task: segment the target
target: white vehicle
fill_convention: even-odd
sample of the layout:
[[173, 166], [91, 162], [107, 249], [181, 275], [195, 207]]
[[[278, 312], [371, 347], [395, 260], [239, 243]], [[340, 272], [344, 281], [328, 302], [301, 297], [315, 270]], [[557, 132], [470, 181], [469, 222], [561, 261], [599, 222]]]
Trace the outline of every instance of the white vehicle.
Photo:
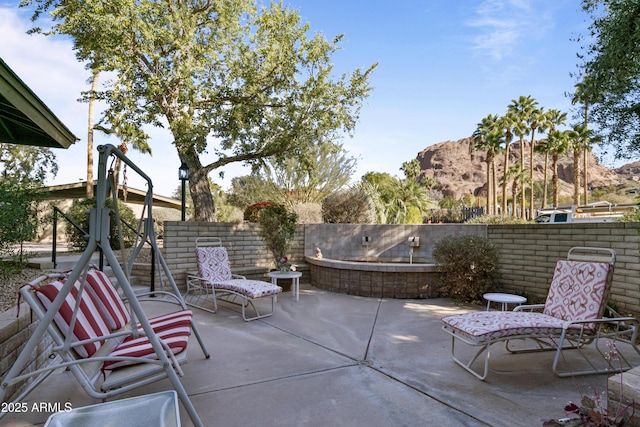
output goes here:
[[580, 206], [573, 205], [570, 207], [559, 207], [555, 209], [542, 209], [538, 211], [538, 215], [534, 219], [535, 222], [540, 224], [563, 223], [581, 223], [604, 222], [614, 222], [623, 218], [625, 214], [629, 214], [638, 209], [638, 205], [614, 205], [606, 201], [602, 201]]

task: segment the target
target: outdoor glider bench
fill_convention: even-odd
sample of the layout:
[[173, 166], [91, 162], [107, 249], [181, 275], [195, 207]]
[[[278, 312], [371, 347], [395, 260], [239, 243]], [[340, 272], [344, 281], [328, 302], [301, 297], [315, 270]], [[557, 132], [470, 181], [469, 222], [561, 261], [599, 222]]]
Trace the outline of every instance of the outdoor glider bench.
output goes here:
[[[186, 363], [186, 350], [189, 337], [193, 330], [192, 311], [181, 307], [180, 299], [170, 292], [154, 292], [153, 302], [167, 302], [178, 305], [180, 309], [147, 320], [161, 347], [161, 352], [169, 358], [169, 367], [158, 358], [158, 352], [142, 326], [134, 318], [107, 275], [101, 271], [90, 268], [73, 286], [62, 302], [47, 330], [54, 343], [53, 352], [59, 356], [56, 362], [44, 368], [13, 379], [14, 383], [35, 374], [42, 374], [16, 399], [19, 401], [58, 368], [67, 368], [91, 398], [104, 399], [168, 377], [167, 370], [173, 370], [180, 376], [184, 375], [180, 365]], [[67, 282], [67, 274], [43, 275], [20, 289], [20, 296], [27, 302], [35, 316], [42, 321]], [[210, 357], [203, 346], [205, 357]]]
[[[489, 369], [489, 362], [492, 345], [503, 341], [509, 353], [519, 353], [549, 350], [556, 352], [551, 368], [560, 377], [598, 373], [620, 372], [633, 367], [619, 350], [615, 356], [621, 358], [612, 363], [609, 357], [612, 342], [623, 342], [630, 345], [636, 353], [640, 354], [636, 344], [638, 325], [634, 318], [621, 316], [606, 305], [611, 286], [615, 261], [615, 252], [609, 249], [577, 247], [570, 250], [567, 259], [557, 261], [545, 304], [519, 306], [512, 311], [481, 311], [442, 318], [443, 330], [452, 337], [451, 355], [455, 362], [481, 380], [486, 379]], [[570, 369], [578, 366], [566, 361], [563, 350], [576, 350], [582, 357], [584, 370]], [[456, 352], [456, 343], [465, 344], [477, 350], [463, 360]], [[516, 341], [533, 343], [527, 346], [517, 345]], [[595, 347], [587, 350], [586, 346], [595, 342]], [[603, 339], [609, 348], [602, 348]], [[560, 365], [570, 365], [563, 371]], [[606, 310], [611, 317], [604, 317]]]
[[[243, 276], [232, 274], [226, 248], [222, 246], [221, 239], [214, 237], [198, 237], [196, 241], [195, 251], [198, 274], [190, 274], [187, 278], [187, 290], [184, 297], [187, 304], [213, 313], [217, 312], [217, 300], [219, 299], [241, 305], [243, 320], [249, 321], [267, 317], [273, 314], [275, 302], [278, 294], [282, 292], [281, 287], [265, 281], [247, 279]], [[256, 305], [256, 300], [263, 298], [271, 299], [271, 310], [261, 314]], [[247, 309], [250, 305], [253, 312], [252, 316], [247, 316]]]

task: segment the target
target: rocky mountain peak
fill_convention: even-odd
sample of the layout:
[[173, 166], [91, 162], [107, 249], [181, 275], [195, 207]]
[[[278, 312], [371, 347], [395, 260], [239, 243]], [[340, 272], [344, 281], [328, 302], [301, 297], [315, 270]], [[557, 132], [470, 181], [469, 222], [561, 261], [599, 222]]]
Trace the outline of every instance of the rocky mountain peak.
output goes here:
[[[466, 194], [471, 194], [475, 196], [486, 197], [486, 152], [474, 150], [471, 138], [465, 138], [457, 141], [446, 141], [428, 147], [418, 153], [417, 158], [421, 167], [421, 177], [432, 177], [436, 182], [435, 188], [439, 190], [446, 196], [450, 196], [457, 199]], [[606, 167], [602, 166], [595, 155], [588, 153], [588, 166], [589, 170], [588, 181], [589, 186], [594, 187], [617, 185], [626, 181], [629, 177]], [[560, 194], [572, 195], [573, 191], [573, 160], [568, 154], [560, 158], [558, 165], [558, 173], [560, 184]], [[534, 181], [544, 181], [544, 173], [545, 155], [536, 153], [534, 157]], [[520, 161], [521, 152], [518, 141], [514, 141], [510, 147], [509, 166]], [[495, 161], [498, 181], [502, 178], [504, 159], [504, 155], [498, 155]], [[529, 145], [525, 142], [525, 169], [529, 164]], [[635, 168], [629, 168], [630, 173], [640, 176], [640, 161]], [[551, 159], [549, 159], [547, 179], [551, 182]]]

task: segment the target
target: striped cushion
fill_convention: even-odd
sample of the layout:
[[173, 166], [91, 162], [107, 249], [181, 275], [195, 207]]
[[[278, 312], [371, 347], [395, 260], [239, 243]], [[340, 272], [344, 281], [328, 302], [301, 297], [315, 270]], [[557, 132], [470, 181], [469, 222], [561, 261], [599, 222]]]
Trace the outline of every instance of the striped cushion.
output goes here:
[[130, 316], [127, 308], [120, 297], [108, 276], [104, 272], [94, 269], [90, 269], [87, 274], [86, 278], [87, 284], [86, 288], [88, 293], [92, 298], [106, 323], [112, 331], [120, 329], [126, 325], [130, 320]]
[[[193, 314], [191, 310], [182, 310], [164, 315], [162, 315], [148, 320], [153, 330], [157, 333], [157, 332], [173, 328], [177, 325], [179, 326], [190, 325]], [[140, 324], [137, 324], [138, 332], [143, 330]]]
[[[146, 359], [158, 359], [157, 355], [154, 350], [149, 340], [145, 335], [134, 339], [130, 337], [118, 346], [108, 357], [132, 357]], [[190, 332], [190, 326], [189, 322], [183, 322], [169, 329], [156, 332], [156, 336], [166, 344], [171, 350], [173, 354], [177, 354], [186, 349]], [[133, 365], [142, 362], [115, 360], [113, 361], [106, 361], [103, 365], [103, 370], [112, 370], [127, 366]]]
[[[110, 330], [100, 315], [98, 310], [93, 301], [86, 292], [82, 292], [78, 311], [73, 328], [71, 342], [74, 342], [101, 337], [109, 334]], [[80, 284], [77, 282], [66, 297], [59, 310], [54, 317], [54, 321], [59, 330], [65, 337], [69, 334], [72, 317], [78, 295]], [[50, 308], [53, 301], [59, 293], [60, 289], [65, 285], [61, 282], [58, 281], [36, 288], [36, 294], [47, 311]], [[80, 357], [85, 358], [92, 356], [104, 343], [105, 340], [89, 343], [73, 348]]]

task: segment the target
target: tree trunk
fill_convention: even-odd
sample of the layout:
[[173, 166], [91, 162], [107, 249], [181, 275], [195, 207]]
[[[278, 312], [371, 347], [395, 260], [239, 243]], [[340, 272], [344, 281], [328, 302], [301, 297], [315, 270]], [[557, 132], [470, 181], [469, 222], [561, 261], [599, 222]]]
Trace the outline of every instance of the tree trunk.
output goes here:
[[534, 153], [535, 141], [534, 139], [536, 127], [532, 127], [530, 144], [529, 175], [530, 182], [529, 183], [530, 192], [529, 203], [530, 215], [530, 219], [534, 219]]
[[507, 209], [507, 178], [508, 170], [509, 144], [507, 141], [505, 148], [504, 168], [504, 172], [502, 190], [503, 199], [502, 202], [502, 215], [506, 215]]
[[489, 214], [490, 207], [491, 203], [491, 189], [492, 191], [491, 184], [491, 161], [488, 156], [487, 158], [486, 165], [486, 173], [487, 179], [486, 177], [487, 186], [486, 205], [487, 213]]
[[87, 156], [87, 172], [86, 193], [86, 197], [94, 197], [93, 172], [93, 152], [94, 118], [95, 94], [98, 88], [98, 79], [99, 73], [94, 70], [92, 77], [91, 91], [89, 95], [88, 110]]
[[521, 209], [520, 216], [522, 219], [526, 219], [525, 210], [525, 196], [524, 173], [525, 169], [524, 165], [525, 161], [524, 154], [525, 150], [524, 143], [524, 139], [520, 138], [520, 150], [521, 156], [520, 161], [521, 169], [520, 167], [521, 173], [519, 178], [521, 183], [519, 183], [521, 195], [520, 205]]
[[202, 165], [198, 157], [193, 148], [189, 148], [186, 153], [179, 154], [181, 161], [186, 163], [189, 169], [189, 187], [190, 193], [194, 207], [194, 221], [215, 222], [215, 208], [213, 198], [211, 192], [207, 171], [203, 169]]
[[543, 199], [541, 207], [541, 210], [545, 208], [547, 204], [548, 186], [548, 164], [549, 154], [545, 153], [544, 169], [544, 173], [543, 194]]
[[[583, 149], [583, 200], [585, 205], [588, 204], [588, 158], [587, 153], [589, 144], [587, 139], [586, 141], [585, 139]], [[584, 121], [585, 129], [586, 131], [588, 128], [588, 117], [589, 113], [588, 108], [588, 102], [585, 102], [585, 117]]]
[[493, 195], [492, 193], [493, 198], [492, 202], [493, 214], [497, 216], [497, 206], [498, 208], [497, 201], [497, 173], [495, 165], [495, 158], [492, 164], [492, 181]]
[[552, 158], [552, 174], [553, 196], [553, 207], [557, 209], [559, 197], [558, 175], [557, 171], [558, 155], [554, 154]]
[[580, 162], [580, 150], [573, 150], [573, 163], [574, 171], [573, 169], [574, 191], [574, 195], [573, 197], [575, 206], [580, 204]]

